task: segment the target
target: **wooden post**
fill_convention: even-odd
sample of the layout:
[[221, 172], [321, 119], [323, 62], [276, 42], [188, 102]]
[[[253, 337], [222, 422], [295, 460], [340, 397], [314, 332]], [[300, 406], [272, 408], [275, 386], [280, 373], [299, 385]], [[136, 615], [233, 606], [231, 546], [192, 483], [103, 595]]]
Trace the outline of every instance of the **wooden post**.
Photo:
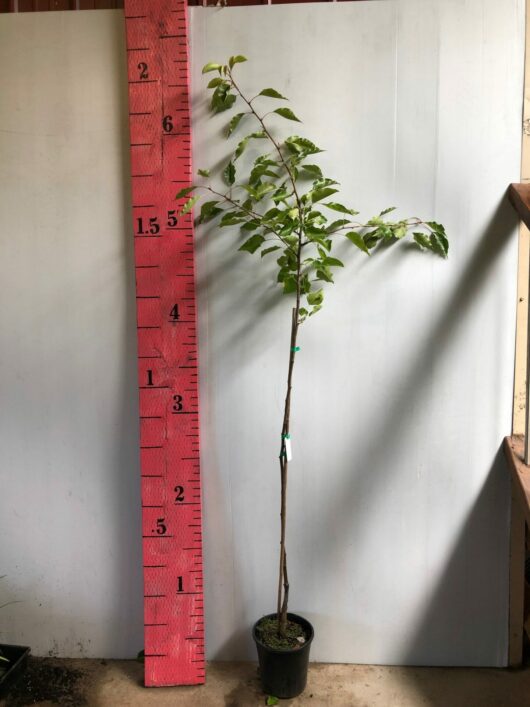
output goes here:
[[[521, 222], [519, 237], [517, 304], [517, 319], [515, 369], [512, 434], [517, 435], [526, 433], [527, 426], [525, 413], [526, 405], [526, 379], [527, 357], [528, 323], [529, 274], [530, 251], [530, 231], [525, 224]], [[530, 0], [527, 0], [526, 25], [526, 45], [523, 114], [521, 172], [521, 183], [530, 183]]]

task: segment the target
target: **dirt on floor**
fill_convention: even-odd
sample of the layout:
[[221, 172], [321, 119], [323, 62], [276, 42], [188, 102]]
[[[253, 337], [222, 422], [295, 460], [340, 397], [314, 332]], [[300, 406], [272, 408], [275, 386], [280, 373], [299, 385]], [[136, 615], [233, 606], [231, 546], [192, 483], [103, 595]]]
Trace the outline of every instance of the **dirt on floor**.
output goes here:
[[[135, 661], [65, 660], [54, 658], [30, 658], [27, 671], [15, 684], [6, 698], [0, 701], [0, 707], [26, 707], [30, 705], [76, 707], [256, 707], [266, 705], [267, 697], [261, 691], [256, 663], [208, 663], [206, 685], [190, 687], [143, 688], [143, 665]], [[311, 664], [307, 689], [299, 698], [279, 701], [281, 707], [530, 707], [530, 670], [443, 668], [411, 668], [325, 664]]]
[[25, 671], [12, 685], [3, 703], [7, 707], [26, 707], [26, 705], [51, 704], [64, 705], [64, 707], [83, 707], [88, 704], [84, 694], [86, 685], [84, 683], [87, 676], [87, 671], [72, 668], [69, 661], [51, 658], [36, 658], [30, 657]]

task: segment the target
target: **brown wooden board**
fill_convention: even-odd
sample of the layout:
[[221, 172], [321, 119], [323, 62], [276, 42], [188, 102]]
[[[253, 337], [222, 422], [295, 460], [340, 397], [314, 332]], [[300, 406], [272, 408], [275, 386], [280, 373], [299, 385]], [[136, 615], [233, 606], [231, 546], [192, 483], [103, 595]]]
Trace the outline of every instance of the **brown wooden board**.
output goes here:
[[514, 435], [504, 439], [504, 450], [511, 476], [512, 499], [510, 545], [510, 589], [509, 612], [509, 645], [508, 664], [512, 667], [519, 667], [522, 661], [524, 610], [525, 570], [525, 523], [530, 525], [530, 468], [524, 462], [524, 435]]
[[509, 200], [526, 226], [530, 228], [530, 184], [522, 183], [512, 183], [509, 188], [508, 192]]
[[527, 524], [530, 525], [530, 467], [524, 463], [524, 437], [521, 435], [506, 437], [504, 441], [504, 448], [509, 467], [514, 484], [515, 496], [523, 512]]

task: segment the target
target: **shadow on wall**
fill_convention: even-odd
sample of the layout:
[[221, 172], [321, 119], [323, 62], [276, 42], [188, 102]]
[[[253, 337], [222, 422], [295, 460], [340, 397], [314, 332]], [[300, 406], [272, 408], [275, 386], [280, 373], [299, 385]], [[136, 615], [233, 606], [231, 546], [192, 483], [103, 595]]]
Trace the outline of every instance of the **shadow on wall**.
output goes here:
[[[385, 462], [389, 449], [395, 448], [407, 424], [407, 416], [400, 413], [411, 405], [431, 378], [433, 369], [443, 357], [444, 351], [451, 341], [453, 333], [461, 324], [488, 277], [501, 252], [509, 242], [508, 236], [513, 234], [516, 221], [507, 199], [503, 199], [493, 216], [482, 238], [470, 256], [459, 283], [452, 295], [442, 316], [434, 325], [427, 344], [410, 363], [408, 373], [404, 374], [401, 392], [387, 409], [384, 417], [372, 438], [367, 440], [364, 449], [355, 448], [356, 469], [386, 470], [390, 474], [392, 469]], [[384, 485], [385, 478], [375, 477], [373, 473], [358, 475], [354, 481], [349, 477], [347, 487], [338, 488], [334, 499], [329, 502], [328, 517], [323, 524], [334, 527], [336, 536], [355, 538], [356, 543], [360, 542], [362, 516], [347, 512], [356, 498], [362, 497], [366, 503], [372, 497], [372, 510], [376, 505], [376, 495]], [[334, 545], [324, 559], [329, 567], [333, 566], [341, 549]], [[499, 499], [499, 504], [505, 504], [501, 512], [505, 512], [507, 500], [505, 496]], [[309, 543], [316, 539], [310, 538]]]
[[[508, 619], [508, 595], [507, 591], [509, 530], [510, 484], [503, 453], [500, 446], [488, 476], [459, 534], [450, 557], [440, 575], [440, 580], [431, 597], [405, 652], [403, 663], [410, 665], [447, 665], [447, 652], [444, 647], [454, 645], [454, 655], [470, 656], [467, 666], [491, 666], [492, 646], [497, 646], [497, 666], [505, 666], [507, 657]], [[488, 586], [497, 601], [484, 602], [483, 586]], [[482, 546], [490, 550], [486, 553], [476, 552]], [[503, 626], [503, 631], [499, 633], [499, 626]]]
[[[508, 595], [507, 591], [510, 484], [501, 446], [496, 456], [487, 479], [462, 529], [450, 558], [442, 572], [440, 581], [428, 603], [403, 659], [405, 665], [425, 665], [425, 655], [429, 656], [431, 665], [447, 663], [438, 647], [453, 645], [455, 654], [474, 656], [467, 664], [471, 666], [488, 666], [491, 662], [491, 646], [497, 645], [497, 661], [499, 666], [506, 666], [508, 634]], [[431, 707], [479, 707], [518, 707], [522, 704], [520, 692], [521, 676], [518, 672], [483, 668], [475, 670], [448, 670], [442, 668], [426, 671], [420, 668], [407, 670], [403, 678], [413, 687], [422, 703]], [[481, 601], [483, 585], [494, 589], [496, 601], [486, 604]], [[479, 556], [475, 549], [482, 544], [492, 552]], [[477, 597], [477, 602], [469, 601], [473, 596]], [[480, 691], [480, 684], [488, 687]]]
[[[119, 625], [109, 625], [108, 646], [120, 645], [120, 655], [115, 655], [115, 648], [111, 657], [132, 658], [144, 647], [143, 626], [143, 600], [141, 506], [141, 485], [139, 451], [139, 425], [137, 373], [136, 301], [134, 246], [131, 201], [129, 130], [127, 68], [124, 27], [122, 33], [115, 45], [115, 66], [120, 67], [116, 74], [117, 80], [116, 91], [121, 93], [120, 112], [116, 117], [118, 124], [117, 129], [122, 136], [120, 151], [121, 166], [123, 177], [123, 213], [125, 217], [123, 232], [122, 284], [121, 288], [125, 295], [125, 312], [120, 321], [122, 325], [122, 359], [119, 403], [116, 424], [115, 456], [113, 466], [115, 473], [112, 479], [117, 518], [121, 521], [116, 524], [113, 546], [120, 549], [114, 559], [114, 586], [112, 615], [119, 617]], [[117, 629], [121, 635], [118, 642], [114, 636]]]

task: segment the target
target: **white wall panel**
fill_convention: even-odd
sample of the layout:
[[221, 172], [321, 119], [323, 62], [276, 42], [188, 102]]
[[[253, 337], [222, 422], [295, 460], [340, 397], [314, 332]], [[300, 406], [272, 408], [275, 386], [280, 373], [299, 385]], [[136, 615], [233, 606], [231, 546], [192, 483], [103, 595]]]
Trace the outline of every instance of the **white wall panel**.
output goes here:
[[[510, 431], [516, 272], [515, 219], [503, 199], [507, 183], [518, 178], [522, 84], [522, 4], [514, 1], [422, 2], [387, 2], [201, 10], [193, 13], [194, 116], [196, 166], [207, 167], [222, 158], [227, 147], [217, 139], [226, 117], [208, 118], [200, 66], [241, 52], [251, 60], [237, 69], [243, 86], [251, 92], [270, 85], [287, 95], [304, 125], [288, 126], [326, 149], [319, 162], [342, 183], [342, 198], [369, 216], [388, 205], [399, 205], [401, 215], [415, 214], [444, 222], [452, 240], [449, 262], [426, 257], [406, 247], [365, 258], [343, 247], [350, 264], [328, 291], [325, 309], [302, 329], [294, 391], [292, 431], [295, 458], [290, 471], [289, 554], [292, 608], [312, 619], [318, 631], [312, 654], [316, 661], [500, 665], [506, 658], [508, 484], [497, 452], [503, 435]], [[199, 232], [200, 253], [206, 537], [208, 640], [211, 657], [244, 658], [253, 654], [246, 628], [259, 613], [274, 610], [278, 537], [278, 447], [289, 341], [290, 308], [274, 286], [274, 269], [245, 254], [235, 254], [238, 235], [208, 227]]]
[[[304, 124], [295, 128], [327, 149], [319, 162], [342, 183], [343, 198], [368, 215], [388, 205], [444, 222], [452, 240], [447, 263], [402, 247], [367, 258], [348, 250], [348, 266], [328, 292], [325, 310], [303, 327], [295, 377], [289, 531], [291, 607], [313, 620], [317, 633], [312, 656], [317, 661], [499, 665], [506, 661], [508, 488], [505, 469], [497, 454], [502, 436], [510, 431], [516, 275], [516, 221], [502, 198], [507, 184], [519, 175], [523, 53], [523, 3], [519, 0], [428, 0], [192, 10], [195, 166], [211, 166], [225, 154], [216, 137], [226, 118], [207, 119], [201, 64], [242, 52], [251, 60], [238, 70], [247, 88], [274, 86], [287, 95]], [[2, 509], [1, 597], [22, 601], [2, 610], [2, 639], [31, 643], [37, 654], [133, 656], [141, 645], [141, 583], [133, 274], [130, 231], [124, 45], [121, 12], [0, 16], [0, 61], [10, 69], [0, 74], [0, 298], [0, 410]], [[247, 629], [257, 616], [274, 608], [278, 537], [278, 439], [289, 342], [289, 305], [274, 286], [273, 267], [235, 250], [239, 234], [203, 228], [198, 233], [208, 657], [225, 659], [254, 657]]]

